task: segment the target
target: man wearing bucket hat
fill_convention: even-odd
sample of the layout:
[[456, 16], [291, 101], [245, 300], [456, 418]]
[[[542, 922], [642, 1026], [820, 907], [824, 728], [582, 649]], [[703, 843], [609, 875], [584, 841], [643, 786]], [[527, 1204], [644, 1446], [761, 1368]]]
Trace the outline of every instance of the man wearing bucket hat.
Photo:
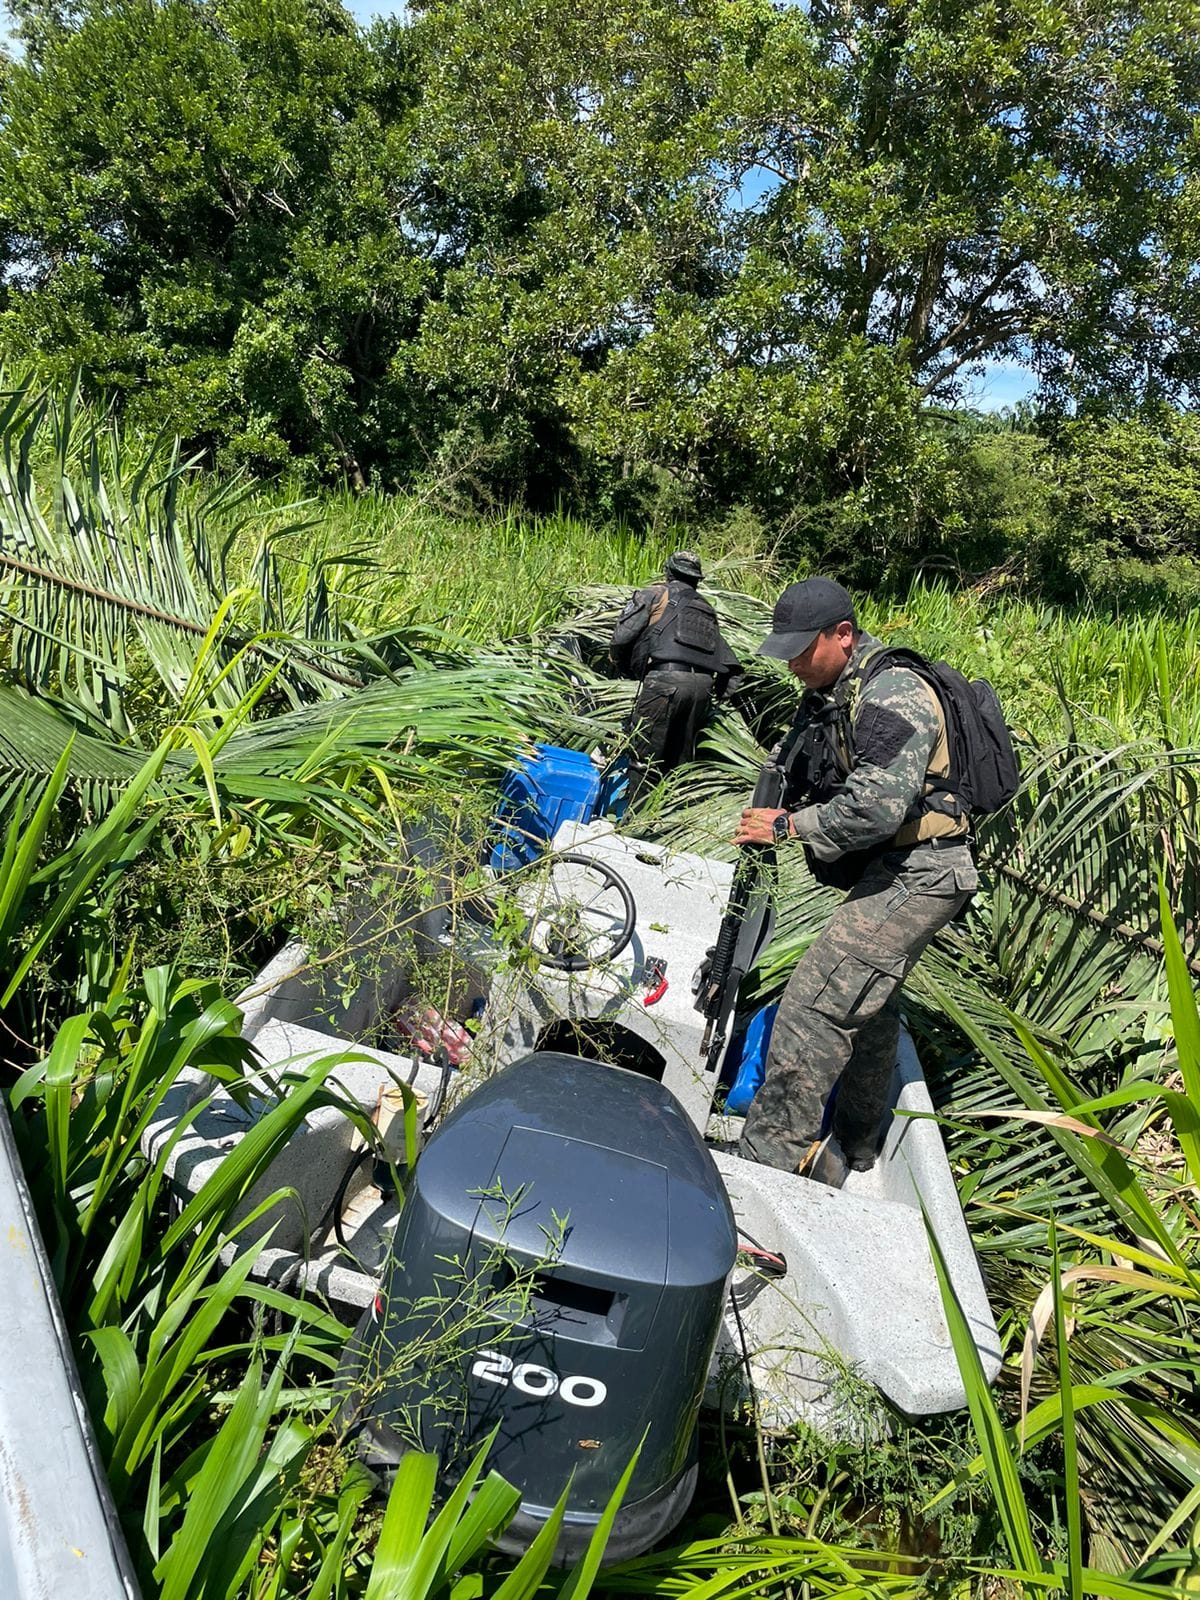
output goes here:
[[[784, 806], [744, 810], [735, 842], [802, 846], [816, 878], [849, 891], [788, 981], [773, 1029], [762, 1086], [749, 1109], [739, 1147], [743, 1156], [839, 1185], [848, 1169], [866, 1170], [873, 1164], [880, 1144], [898, 1043], [900, 984], [930, 940], [965, 904], [979, 884], [968, 837], [970, 816], [945, 791], [950, 762], [945, 714], [936, 693], [915, 670], [886, 660], [868, 673], [867, 665], [884, 647], [857, 626], [853, 599], [839, 583], [817, 576], [792, 585], [779, 597], [761, 654], [783, 660], [806, 688], [798, 716], [776, 757], [785, 774]], [[825, 1109], [835, 1083], [839, 1087], [830, 1119]]]
[[694, 757], [696, 743], [713, 703], [741, 679], [741, 665], [723, 638], [712, 606], [696, 592], [703, 575], [699, 559], [690, 551], [677, 551], [667, 561], [664, 581], [638, 591], [630, 599], [617, 622], [609, 649], [613, 662], [624, 674], [642, 680], [629, 722], [628, 797], [632, 802], [649, 783]]

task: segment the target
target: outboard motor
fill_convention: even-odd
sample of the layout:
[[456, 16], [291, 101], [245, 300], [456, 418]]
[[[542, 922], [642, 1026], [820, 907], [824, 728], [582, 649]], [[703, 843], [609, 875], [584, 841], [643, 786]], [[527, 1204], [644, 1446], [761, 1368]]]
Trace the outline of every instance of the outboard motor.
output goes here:
[[512, 1551], [528, 1547], [571, 1480], [557, 1561], [581, 1554], [634, 1451], [646, 1436], [605, 1554], [609, 1562], [639, 1554], [677, 1525], [691, 1500], [697, 1475], [696, 1421], [736, 1251], [735, 1225], [724, 1187], [702, 1141], [670, 1092], [652, 1079], [575, 1056], [538, 1052], [488, 1081], [448, 1116], [418, 1161], [375, 1309], [362, 1318], [350, 1350], [356, 1421], [372, 1464], [393, 1466], [408, 1447], [435, 1450], [441, 1457], [441, 1487], [448, 1491], [492, 1428], [499, 1428], [487, 1463], [521, 1490], [520, 1507], [499, 1545]]

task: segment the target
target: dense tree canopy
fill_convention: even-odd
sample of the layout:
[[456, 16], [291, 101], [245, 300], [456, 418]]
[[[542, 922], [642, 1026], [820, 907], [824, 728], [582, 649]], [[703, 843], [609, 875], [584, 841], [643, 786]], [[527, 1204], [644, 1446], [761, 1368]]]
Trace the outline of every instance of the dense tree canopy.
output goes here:
[[8, 74], [0, 148], [0, 214], [15, 245], [3, 339], [10, 360], [30, 349], [60, 367], [78, 365], [127, 393], [137, 415], [168, 419], [186, 435], [280, 462], [294, 449], [339, 454], [378, 446], [397, 406], [378, 395], [396, 344], [411, 333], [426, 266], [398, 231], [399, 187], [405, 181], [403, 64], [383, 41], [373, 50], [341, 7], [323, 0], [238, 0], [217, 4], [122, 0], [89, 9], [77, 25], [53, 28], [37, 13], [36, 54]]
[[1188, 400], [1197, 375], [1197, 113], [1200, 109], [1200, 0], [1022, 0], [1016, 4], [905, 0], [778, 5], [766, 0], [434, 0], [364, 35], [334, 0], [79, 0], [19, 0], [27, 59], [7, 69], [0, 133], [0, 249], [9, 254], [0, 344], [9, 357], [76, 365], [124, 392], [132, 409], [249, 460], [282, 462], [292, 452], [403, 482], [428, 462], [476, 452], [500, 493], [601, 495], [628, 507], [651, 490], [690, 506], [746, 500], [823, 538], [879, 541], [926, 522], [952, 529], [953, 443], [926, 416], [987, 359], [1023, 359], [1056, 406]]

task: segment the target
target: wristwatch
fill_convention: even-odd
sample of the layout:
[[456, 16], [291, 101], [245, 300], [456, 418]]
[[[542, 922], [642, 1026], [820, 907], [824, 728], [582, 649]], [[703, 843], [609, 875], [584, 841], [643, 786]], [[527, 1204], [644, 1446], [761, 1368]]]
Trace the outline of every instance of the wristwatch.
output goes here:
[[791, 814], [784, 811], [773, 820], [772, 831], [774, 842], [781, 843], [792, 837]]

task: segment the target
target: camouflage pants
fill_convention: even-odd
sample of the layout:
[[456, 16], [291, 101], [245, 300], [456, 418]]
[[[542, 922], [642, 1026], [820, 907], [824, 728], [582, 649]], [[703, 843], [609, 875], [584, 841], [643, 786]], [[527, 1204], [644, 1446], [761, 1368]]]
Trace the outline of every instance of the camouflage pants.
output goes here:
[[741, 1155], [793, 1172], [821, 1134], [825, 1106], [834, 1084], [839, 1083], [832, 1128], [848, 1159], [869, 1166], [877, 1151], [898, 1049], [900, 984], [931, 939], [962, 908], [978, 884], [969, 846], [957, 844], [944, 847], [919, 846], [908, 852], [890, 852], [871, 864], [798, 964], [786, 988], [773, 1029], [762, 1086], [750, 1107], [739, 1147]]

